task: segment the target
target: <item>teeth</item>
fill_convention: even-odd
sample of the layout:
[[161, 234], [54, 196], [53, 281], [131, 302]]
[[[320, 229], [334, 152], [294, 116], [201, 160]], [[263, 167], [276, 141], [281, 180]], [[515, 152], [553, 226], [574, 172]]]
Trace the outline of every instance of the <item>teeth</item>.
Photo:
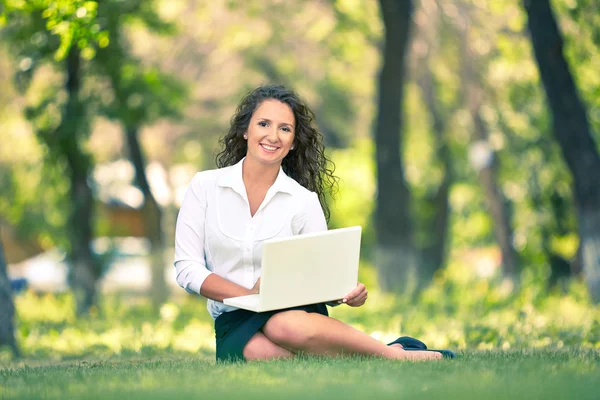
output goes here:
[[267, 146], [269, 145], [262, 144], [262, 146], [268, 150], [273, 151], [277, 149], [277, 147]]

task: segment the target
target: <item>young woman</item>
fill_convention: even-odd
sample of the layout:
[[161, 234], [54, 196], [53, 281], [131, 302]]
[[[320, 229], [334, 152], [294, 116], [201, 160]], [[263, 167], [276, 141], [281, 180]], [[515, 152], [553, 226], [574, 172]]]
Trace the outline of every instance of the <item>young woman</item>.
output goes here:
[[[421, 343], [405, 337], [393, 344], [386, 345], [344, 323], [329, 317], [325, 303], [269, 312], [256, 313], [224, 305], [222, 299], [258, 293], [260, 276], [262, 242], [268, 239], [326, 230], [329, 211], [324, 194], [337, 183], [325, 154], [322, 136], [313, 125], [313, 113], [294, 92], [282, 86], [269, 85], [256, 88], [245, 96], [232, 119], [229, 131], [221, 141], [224, 148], [217, 158], [218, 169], [196, 173], [187, 191], [177, 220], [175, 258], [177, 282], [188, 291], [208, 298], [207, 308], [215, 321], [217, 360], [250, 360], [294, 357], [298, 353], [329, 356], [350, 355], [370, 355], [396, 359], [425, 360], [442, 358], [441, 352], [409, 351], [402, 347]], [[340, 302], [353, 307], [363, 306], [368, 296], [367, 288], [360, 284]]]

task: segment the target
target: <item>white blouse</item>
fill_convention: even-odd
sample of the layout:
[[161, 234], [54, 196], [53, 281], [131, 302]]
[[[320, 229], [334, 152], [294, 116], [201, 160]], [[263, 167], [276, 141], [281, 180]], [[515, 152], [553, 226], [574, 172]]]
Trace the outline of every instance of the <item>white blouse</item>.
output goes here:
[[[252, 218], [242, 174], [242, 160], [235, 165], [224, 168], [199, 172], [194, 176], [186, 193], [177, 220], [175, 236], [175, 259], [176, 277], [178, 284], [189, 292], [198, 294], [205, 279], [213, 273], [248, 289], [252, 288], [261, 273], [262, 241], [274, 238], [327, 230], [327, 225], [317, 194], [308, 190], [286, 175], [281, 167], [274, 183], [267, 192], [264, 200]], [[206, 307], [215, 320], [220, 314], [237, 309], [209, 299]]]

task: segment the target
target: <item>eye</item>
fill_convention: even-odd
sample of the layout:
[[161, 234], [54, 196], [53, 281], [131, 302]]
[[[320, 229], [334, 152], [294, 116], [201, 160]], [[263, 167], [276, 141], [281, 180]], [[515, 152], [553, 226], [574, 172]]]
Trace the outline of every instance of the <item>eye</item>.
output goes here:
[[286, 132], [291, 132], [291, 129], [289, 127], [285, 126], [281, 128]]
[[257, 124], [262, 127], [266, 127], [268, 125], [266, 121], [261, 121]]

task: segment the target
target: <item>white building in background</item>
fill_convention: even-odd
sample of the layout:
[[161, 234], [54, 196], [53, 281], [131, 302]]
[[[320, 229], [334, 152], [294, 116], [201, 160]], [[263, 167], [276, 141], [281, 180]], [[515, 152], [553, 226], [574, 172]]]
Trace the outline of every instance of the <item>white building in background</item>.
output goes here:
[[[151, 289], [151, 268], [150, 247], [148, 241], [144, 238], [132, 237], [112, 238], [104, 237], [95, 239], [91, 245], [95, 254], [106, 258], [105, 271], [99, 282], [99, 290], [104, 293], [147, 294]], [[18, 263], [8, 265], [8, 274], [10, 279], [24, 278], [27, 282], [27, 287], [31, 290], [38, 292], [60, 293], [69, 290], [68, 279], [68, 265], [65, 259], [66, 254], [58, 249], [52, 249]], [[164, 258], [164, 269], [165, 279], [172, 293], [179, 294], [180, 290], [175, 280], [175, 271], [172, 264], [173, 254], [173, 248], [166, 248]]]
[[[134, 294], [146, 294], [151, 288], [151, 274], [150, 244], [143, 236], [141, 210], [144, 200], [143, 194], [134, 184], [135, 171], [133, 165], [127, 160], [122, 159], [117, 161], [96, 166], [93, 173], [94, 193], [101, 206], [99, 212], [114, 229], [113, 236], [94, 239], [91, 244], [94, 253], [107, 259], [106, 269], [99, 283], [101, 292], [118, 292]], [[11, 279], [24, 278], [31, 290], [42, 292], [62, 292], [68, 290], [67, 265], [64, 252], [57, 249], [51, 249], [16, 263], [8, 264], [8, 274]], [[155, 162], [148, 165], [146, 173], [153, 195], [164, 210], [163, 229], [167, 232], [173, 232], [176, 214], [180, 206], [190, 181], [197, 170], [193, 165], [176, 165], [167, 170], [160, 164]], [[167, 247], [164, 254], [165, 278], [172, 293], [181, 294], [175, 279], [175, 271], [173, 267], [173, 251], [171, 238], [167, 235]]]

